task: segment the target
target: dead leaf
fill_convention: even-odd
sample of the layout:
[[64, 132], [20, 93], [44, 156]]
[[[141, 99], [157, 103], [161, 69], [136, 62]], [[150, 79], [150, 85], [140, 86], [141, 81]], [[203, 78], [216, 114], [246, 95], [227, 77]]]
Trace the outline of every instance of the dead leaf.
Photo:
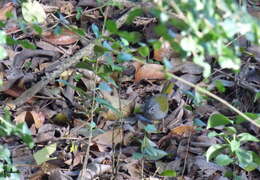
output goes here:
[[184, 137], [188, 137], [189, 136], [195, 132], [195, 127], [193, 126], [189, 126], [185, 125], [183, 126], [179, 126], [171, 130], [171, 134], [180, 136]]
[[[106, 112], [103, 112], [101, 115], [107, 120], [117, 120], [121, 117], [119, 116], [125, 117], [129, 116], [133, 111], [135, 104], [135, 103], [134, 99], [126, 99], [128, 100], [122, 99], [118, 99], [120, 98], [117, 92], [114, 92], [112, 96], [110, 93], [111, 92], [103, 91], [102, 92], [104, 99], [105, 99], [110, 102], [113, 107], [119, 111], [117, 112], [116, 112], [110, 109]], [[120, 112], [121, 114], [117, 113]]]
[[93, 140], [92, 141], [96, 143], [99, 148], [100, 152], [105, 152], [106, 148], [111, 147], [112, 147], [112, 144], [116, 144], [115, 145], [122, 142], [123, 134], [123, 130], [121, 128], [117, 128], [119, 129], [110, 130], [93, 138]]
[[184, 62], [176, 66], [175, 67], [172, 72], [174, 73], [175, 72], [180, 72], [184, 74], [201, 74], [203, 70], [201, 67], [196, 64], [192, 62], [187, 62], [189, 61], [185, 62]]
[[135, 77], [135, 81], [136, 83], [144, 79], [151, 80], [156, 80], [154, 79], [160, 80], [165, 79], [165, 73], [163, 71], [163, 66], [158, 64], [145, 64], [136, 72]]
[[36, 128], [38, 129], [39, 128], [42, 126], [45, 120], [45, 117], [43, 113], [42, 112], [30, 111], [25, 111], [19, 114], [19, 115], [15, 117], [15, 122], [18, 123], [26, 122], [29, 127], [34, 123]]
[[0, 21], [5, 21], [7, 19], [6, 14], [7, 13], [13, 10], [14, 6], [14, 3], [10, 2], [8, 3], [6, 3], [0, 10]]
[[[196, 84], [201, 78], [202, 77], [198, 76], [191, 74], [185, 74], [179, 77], [185, 80], [190, 82], [191, 83]], [[177, 81], [176, 84], [182, 91], [187, 91], [191, 89], [191, 87], [185, 84], [180, 81]]]
[[42, 126], [45, 120], [45, 116], [42, 112], [38, 111], [40, 112], [33, 111], [30, 111], [30, 112], [33, 117], [34, 123], [35, 123], [35, 127], [38, 129]]
[[44, 33], [43, 37], [42, 37], [44, 41], [46, 41], [55, 45], [69, 45], [74, 43], [79, 40], [79, 36], [75, 33], [69, 30], [65, 29], [63, 29], [61, 33], [61, 34], [56, 35], [52, 32], [48, 32]]

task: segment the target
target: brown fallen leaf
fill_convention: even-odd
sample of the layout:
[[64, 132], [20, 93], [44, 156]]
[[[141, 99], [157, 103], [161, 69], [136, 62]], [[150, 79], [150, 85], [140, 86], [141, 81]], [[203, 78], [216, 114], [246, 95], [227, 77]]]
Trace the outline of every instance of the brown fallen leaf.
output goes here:
[[133, 98], [125, 99], [120, 99], [120, 98], [117, 91], [116, 93], [115, 88], [112, 96], [111, 93], [107, 91], [101, 91], [104, 98], [105, 99], [110, 102], [110, 103], [114, 108], [118, 110], [118, 112], [113, 111], [112, 109], [108, 109], [108, 111], [104, 112], [101, 114], [104, 119], [109, 120], [117, 120], [121, 117], [127, 117], [133, 112], [135, 105], [134, 96]]
[[7, 19], [6, 14], [7, 13], [13, 10], [14, 6], [14, 3], [10, 2], [8, 3], [6, 3], [0, 10], [0, 21], [5, 21]]
[[69, 30], [65, 29], [63, 29], [61, 33], [61, 34], [56, 35], [52, 32], [45, 32], [42, 38], [43, 38], [43, 40], [53, 44], [56, 45], [69, 45], [74, 43], [79, 40], [79, 36], [75, 33]]
[[195, 131], [195, 127], [193, 126], [182, 125], [184, 126], [179, 126], [171, 130], [171, 134], [174, 135], [182, 136], [183, 137], [187, 137], [194, 133]]
[[98, 135], [91, 140], [99, 147], [100, 152], [105, 152], [107, 147], [112, 147], [112, 144], [116, 144], [115, 145], [121, 142], [122, 142], [123, 135], [123, 131], [121, 128], [117, 128], [119, 129], [110, 130], [102, 134]]
[[35, 127], [38, 129], [42, 126], [45, 120], [45, 117], [43, 113], [39, 111], [40, 112], [34, 111], [25, 111], [19, 114], [19, 115], [15, 117], [15, 122], [18, 123], [26, 122], [29, 127], [33, 124], [35, 124]]
[[145, 64], [136, 72], [135, 77], [135, 81], [136, 83], [144, 79], [151, 80], [156, 80], [154, 79], [160, 80], [165, 79], [165, 73], [163, 71], [163, 66], [159, 64]]

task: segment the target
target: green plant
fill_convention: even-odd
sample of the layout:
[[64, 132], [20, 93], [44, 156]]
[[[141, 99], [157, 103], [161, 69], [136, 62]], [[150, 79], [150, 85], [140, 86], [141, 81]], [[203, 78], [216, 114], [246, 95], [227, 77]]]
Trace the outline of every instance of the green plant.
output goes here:
[[156, 133], [157, 131], [154, 125], [148, 125], [144, 127], [145, 133], [146, 133], [143, 139], [144, 140], [140, 140], [141, 146], [141, 152], [139, 153], [135, 153], [133, 154], [133, 158], [138, 159], [154, 160], [158, 160], [162, 158], [168, 154], [166, 152], [159, 149], [158, 149], [156, 144], [148, 138], [148, 135], [152, 133]]
[[[9, 136], [14, 135], [22, 139], [23, 141], [28, 147], [33, 148], [34, 144], [31, 134], [31, 133], [26, 124], [27, 123], [21, 123], [14, 125], [11, 121], [11, 115], [9, 110], [5, 109], [4, 108], [4, 112], [3, 116], [0, 116], [0, 136], [1, 138]], [[8, 177], [12, 179], [20, 179], [18, 175], [19, 173], [15, 167], [12, 163], [11, 158], [11, 154], [8, 148], [4, 145], [0, 145], [0, 178], [6, 178]]]
[[[214, 159], [216, 163], [222, 166], [226, 166], [232, 163], [234, 163], [238, 165], [242, 168], [247, 171], [251, 171], [256, 169], [260, 167], [260, 156], [254, 152], [241, 147], [248, 142], [260, 142], [260, 140], [254, 136], [248, 133], [238, 133], [234, 126], [227, 126], [235, 123], [227, 117], [222, 114], [213, 114], [208, 121], [208, 128], [213, 128], [221, 126], [224, 126], [223, 130], [219, 133], [212, 131], [208, 134], [209, 137], [213, 137], [218, 136], [223, 140], [223, 144], [217, 144], [210, 146], [206, 153], [206, 157], [208, 161]], [[237, 117], [238, 120], [242, 117]]]

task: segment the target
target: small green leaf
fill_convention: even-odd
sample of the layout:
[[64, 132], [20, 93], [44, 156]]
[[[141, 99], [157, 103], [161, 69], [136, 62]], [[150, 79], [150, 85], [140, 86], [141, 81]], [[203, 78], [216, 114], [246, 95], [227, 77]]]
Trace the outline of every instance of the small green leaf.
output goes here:
[[38, 25], [34, 24], [33, 27], [33, 28], [36, 32], [37, 34], [41, 35], [43, 31], [41, 27]]
[[47, 17], [43, 8], [42, 4], [41, 4], [37, 1], [30, 1], [32, 0], [25, 2], [22, 3], [22, 13], [25, 20], [30, 23], [43, 23]]
[[168, 59], [164, 57], [163, 59], [163, 63], [166, 69], [169, 70], [173, 69], [173, 65], [172, 64]]
[[240, 142], [234, 139], [232, 141], [231, 139], [230, 145], [231, 151], [234, 152], [239, 150], [240, 148]]
[[215, 161], [218, 165], [222, 166], [226, 166], [233, 162], [234, 160], [228, 156], [223, 154], [219, 154], [216, 158]]
[[163, 171], [160, 175], [161, 176], [174, 177], [178, 176], [177, 175], [176, 171], [172, 170], [167, 170]]
[[258, 92], [255, 94], [254, 101], [255, 102], [260, 99], [260, 92]]
[[91, 27], [91, 28], [94, 33], [97, 39], [98, 38], [100, 37], [100, 34], [98, 26], [96, 24], [92, 24]]
[[98, 87], [101, 91], [105, 91], [110, 92], [112, 91], [111, 87], [105, 82], [101, 82]]
[[106, 41], [105, 40], [102, 44], [104, 48], [105, 48], [111, 51], [113, 50], [110, 44]]
[[107, 20], [106, 25], [106, 29], [113, 34], [117, 33], [118, 29], [116, 24], [115, 21], [111, 20]]
[[186, 37], [181, 40], [180, 44], [183, 49], [183, 50], [187, 51], [194, 52], [196, 51], [197, 44], [196, 46], [196, 40], [194, 40], [191, 36], [187, 36], [189, 37]]
[[0, 30], [0, 44], [5, 44], [6, 42], [6, 35], [5, 31]]
[[235, 152], [238, 159], [239, 165], [240, 167], [247, 171], [251, 171], [255, 170], [258, 166], [254, 161], [253, 163], [253, 153], [251, 151], [247, 151], [242, 149], [240, 149], [236, 151]]
[[215, 81], [215, 85], [219, 92], [224, 93], [226, 89], [225, 88], [225, 87], [222, 82], [223, 81], [217, 80]]
[[127, 19], [126, 23], [128, 24], [132, 23], [132, 22], [135, 18], [137, 16], [141, 16], [143, 12], [143, 10], [139, 8], [137, 9], [135, 9], [130, 12]]
[[49, 160], [56, 159], [54, 158], [50, 158], [50, 155], [54, 153], [56, 150], [57, 144], [55, 143], [47, 146], [46, 146], [42, 149], [33, 154], [33, 156], [37, 164], [39, 165]]
[[156, 133], [157, 131], [157, 130], [155, 126], [151, 124], [149, 124], [145, 126], [144, 130], [148, 133]]
[[119, 54], [118, 54], [117, 58], [119, 59], [117, 60], [128, 61], [129, 61], [133, 59], [133, 56], [131, 54], [125, 53], [124, 52]]
[[210, 116], [208, 121], [208, 125], [207, 128], [211, 128], [224, 125], [230, 124], [234, 123], [231, 120], [222, 114], [214, 114]]
[[138, 52], [141, 56], [145, 57], [149, 56], [150, 52], [149, 48], [147, 46], [143, 46], [138, 48]]
[[[237, 115], [235, 119], [235, 123], [238, 124], [242, 123], [247, 121], [245, 118], [240, 115]], [[254, 120], [258, 118], [259, 116], [260, 118], [260, 114], [250, 113], [244, 113], [245, 115]]]
[[22, 45], [22, 47], [29, 49], [34, 49], [32, 50], [36, 49], [36, 46], [31, 43], [27, 40], [17, 40], [17, 43], [21, 45]]
[[81, 7], [77, 7], [76, 10], [77, 14], [76, 12], [76, 18], [78, 21], [83, 13], [83, 9]]
[[1, 60], [7, 57], [7, 53], [5, 49], [0, 45], [0, 60]]
[[100, 98], [95, 98], [96, 102], [97, 102], [102, 105], [103, 105], [109, 109], [110, 109], [115, 112], [117, 113], [121, 113], [118, 111], [119, 110], [112, 106], [112, 104], [110, 102], [104, 99]]
[[244, 142], [250, 141], [255, 142], [259, 142], [260, 140], [256, 137], [248, 133], [241, 133], [236, 137], [238, 137], [240, 142], [246, 141]]
[[133, 159], [137, 160], [141, 160], [144, 156], [144, 155], [140, 153], [134, 152], [132, 156]]
[[220, 154], [221, 151], [228, 147], [227, 144], [221, 144], [223, 145], [217, 144], [210, 146], [207, 151], [206, 153], [206, 157], [207, 161], [209, 161], [213, 158], [217, 156], [219, 154]]
[[10, 161], [9, 160], [9, 158], [11, 154], [9, 150], [7, 150], [9, 149], [1, 145], [0, 146], [0, 160]]

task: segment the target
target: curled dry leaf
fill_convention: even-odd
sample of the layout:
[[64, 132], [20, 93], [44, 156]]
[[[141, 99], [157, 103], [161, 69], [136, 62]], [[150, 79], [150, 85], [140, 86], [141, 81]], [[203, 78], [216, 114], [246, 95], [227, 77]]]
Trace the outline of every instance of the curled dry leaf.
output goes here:
[[28, 126], [30, 126], [34, 123], [36, 128], [38, 129], [39, 128], [42, 126], [45, 120], [45, 116], [42, 112], [30, 111], [25, 111], [19, 114], [19, 115], [15, 117], [15, 122], [18, 123], [26, 122]]
[[53, 44], [56, 45], [69, 45], [74, 43], [79, 40], [79, 36], [75, 33], [69, 30], [65, 29], [63, 29], [61, 33], [62, 34], [55, 35], [54, 33], [50, 32], [48, 32], [44, 33], [43, 38], [43, 40]]
[[7, 19], [6, 14], [7, 13], [13, 10], [14, 6], [14, 3], [10, 2], [8, 3], [6, 3], [0, 10], [0, 21], [3, 21]]
[[193, 126], [182, 125], [184, 126], [179, 126], [171, 130], [171, 134], [174, 135], [182, 136], [183, 137], [187, 137], [194, 133], [195, 131], [195, 127]]
[[138, 82], [144, 79], [151, 80], [156, 80], [154, 79], [160, 80], [165, 79], [165, 75], [163, 71], [163, 66], [159, 64], [145, 64], [136, 72], [135, 77], [135, 82]]

